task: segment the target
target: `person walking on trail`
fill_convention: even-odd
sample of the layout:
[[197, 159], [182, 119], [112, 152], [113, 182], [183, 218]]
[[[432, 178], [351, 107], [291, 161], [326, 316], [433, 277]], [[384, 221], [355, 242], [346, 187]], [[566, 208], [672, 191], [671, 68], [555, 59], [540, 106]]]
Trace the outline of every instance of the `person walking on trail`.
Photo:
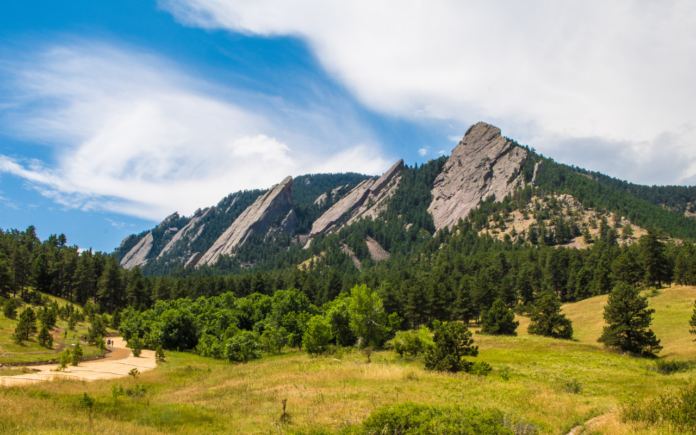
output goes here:
[[64, 331], [64, 338], [67, 339], [67, 331], [68, 330]]

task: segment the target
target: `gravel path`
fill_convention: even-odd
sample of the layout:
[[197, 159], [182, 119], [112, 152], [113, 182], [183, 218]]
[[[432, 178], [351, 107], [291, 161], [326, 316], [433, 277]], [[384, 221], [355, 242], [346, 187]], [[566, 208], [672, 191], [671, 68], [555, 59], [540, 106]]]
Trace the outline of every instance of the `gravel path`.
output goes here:
[[128, 376], [128, 372], [135, 367], [140, 373], [156, 368], [154, 351], [143, 350], [140, 357], [134, 357], [130, 350], [126, 348], [126, 344], [120, 337], [110, 338], [114, 342], [113, 351], [108, 357], [100, 360], [85, 362], [76, 367], [70, 366], [62, 371], [56, 371], [58, 365], [50, 365], [30, 366], [26, 367], [35, 372], [16, 376], [0, 376], [0, 386], [19, 386], [63, 378], [92, 381], [102, 379], [113, 379]]

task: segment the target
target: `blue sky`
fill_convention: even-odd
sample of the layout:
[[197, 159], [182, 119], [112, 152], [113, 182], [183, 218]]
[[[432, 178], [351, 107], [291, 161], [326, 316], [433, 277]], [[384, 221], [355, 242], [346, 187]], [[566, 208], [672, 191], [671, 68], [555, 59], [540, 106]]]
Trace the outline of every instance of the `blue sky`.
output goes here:
[[24, 228], [33, 223], [41, 237], [62, 232], [79, 247], [110, 251], [128, 234], [142, 232], [175, 210], [186, 215], [240, 189], [268, 187], [290, 174], [354, 171], [378, 175], [400, 157], [411, 165], [449, 152], [471, 123], [484, 120], [502, 128], [504, 134], [557, 159], [644, 184], [694, 184], [696, 171], [696, 93], [691, 76], [696, 60], [696, 11], [689, 1], [627, 2], [567, 5], [535, 0], [522, 7], [516, 2], [419, 1], [334, 3], [314, 1], [126, 0], [118, 2], [54, 1], [3, 2], [0, 8], [0, 228]]

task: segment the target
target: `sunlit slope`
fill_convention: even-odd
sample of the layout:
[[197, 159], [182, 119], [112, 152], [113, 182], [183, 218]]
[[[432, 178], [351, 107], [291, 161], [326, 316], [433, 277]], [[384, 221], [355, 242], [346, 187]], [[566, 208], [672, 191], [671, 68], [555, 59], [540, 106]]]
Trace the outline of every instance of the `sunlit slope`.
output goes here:
[[[692, 341], [696, 336], [689, 333], [689, 320], [693, 313], [694, 303], [696, 299], [696, 287], [684, 286], [675, 286], [660, 290], [659, 296], [649, 297], [649, 307], [655, 310], [651, 327], [660, 340], [664, 348], [659, 354], [670, 359], [696, 359], [696, 343]], [[563, 312], [573, 321], [574, 338], [583, 343], [601, 346], [597, 341], [602, 332], [602, 328], [606, 325], [603, 318], [604, 308], [607, 302], [608, 294], [573, 303], [563, 305]], [[518, 317], [520, 324], [518, 330], [519, 336], [527, 336], [528, 318]]]

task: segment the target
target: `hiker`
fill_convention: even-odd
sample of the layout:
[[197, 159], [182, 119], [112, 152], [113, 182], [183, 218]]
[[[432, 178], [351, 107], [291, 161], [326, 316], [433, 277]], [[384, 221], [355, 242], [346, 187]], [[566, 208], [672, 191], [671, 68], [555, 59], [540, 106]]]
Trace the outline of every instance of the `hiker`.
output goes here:
[[67, 331], [68, 330], [64, 331], [64, 338], [67, 339]]
[[111, 345], [111, 341], [109, 338], [107, 341], [107, 347], [110, 347]]

